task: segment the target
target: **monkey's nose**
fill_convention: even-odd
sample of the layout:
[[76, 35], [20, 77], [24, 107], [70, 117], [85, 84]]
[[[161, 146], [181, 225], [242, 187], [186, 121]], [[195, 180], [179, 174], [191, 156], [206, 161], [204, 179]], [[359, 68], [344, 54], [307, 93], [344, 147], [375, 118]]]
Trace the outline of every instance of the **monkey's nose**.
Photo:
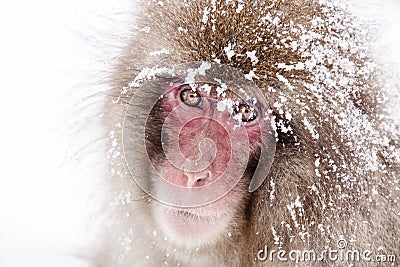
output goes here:
[[202, 170], [204, 171], [196, 172], [184, 172], [184, 175], [186, 179], [187, 179], [186, 184], [188, 188], [200, 187], [205, 185], [211, 181], [212, 179], [212, 175], [211, 171], [207, 170]]

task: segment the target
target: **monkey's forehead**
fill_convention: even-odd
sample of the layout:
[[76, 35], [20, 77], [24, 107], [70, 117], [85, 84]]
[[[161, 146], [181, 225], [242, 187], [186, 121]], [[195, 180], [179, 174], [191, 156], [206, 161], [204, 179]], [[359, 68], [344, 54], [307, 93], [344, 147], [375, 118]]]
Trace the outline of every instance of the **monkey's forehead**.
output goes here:
[[[135, 78], [130, 84], [129, 87], [135, 90], [146, 90], [159, 93], [161, 95], [166, 93], [173, 88], [186, 84], [191, 85], [194, 90], [197, 90], [209, 97], [220, 97], [244, 100], [248, 103], [259, 103], [264, 107], [269, 107], [264, 95], [254, 82], [246, 78], [244, 74], [236, 69], [228, 66], [215, 63], [205, 62], [191, 62], [180, 64], [169, 67], [157, 68], [144, 68]], [[153, 89], [158, 88], [158, 90]]]

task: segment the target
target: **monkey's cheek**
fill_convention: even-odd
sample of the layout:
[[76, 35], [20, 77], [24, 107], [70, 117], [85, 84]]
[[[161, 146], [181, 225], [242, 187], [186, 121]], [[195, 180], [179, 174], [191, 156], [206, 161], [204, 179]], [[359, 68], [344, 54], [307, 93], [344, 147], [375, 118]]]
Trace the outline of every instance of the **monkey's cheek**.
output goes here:
[[192, 209], [182, 209], [165, 206], [161, 204], [156, 204], [153, 208], [155, 219], [156, 222], [165, 236], [167, 241], [179, 246], [190, 248], [197, 248], [217, 242], [219, 237], [226, 231], [233, 217], [228, 213], [216, 213], [204, 208]]

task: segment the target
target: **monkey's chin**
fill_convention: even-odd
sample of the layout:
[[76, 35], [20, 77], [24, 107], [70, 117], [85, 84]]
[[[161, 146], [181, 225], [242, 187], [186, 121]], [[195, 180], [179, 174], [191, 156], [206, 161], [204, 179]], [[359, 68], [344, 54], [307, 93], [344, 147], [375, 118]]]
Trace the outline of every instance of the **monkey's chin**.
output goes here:
[[219, 212], [212, 208], [203, 207], [195, 208], [179, 208], [166, 206], [162, 204], [157, 204], [152, 207], [154, 208], [155, 220], [161, 229], [168, 241], [180, 246], [188, 248], [197, 248], [215, 243], [221, 235], [223, 233], [227, 230], [231, 217], [226, 213]]

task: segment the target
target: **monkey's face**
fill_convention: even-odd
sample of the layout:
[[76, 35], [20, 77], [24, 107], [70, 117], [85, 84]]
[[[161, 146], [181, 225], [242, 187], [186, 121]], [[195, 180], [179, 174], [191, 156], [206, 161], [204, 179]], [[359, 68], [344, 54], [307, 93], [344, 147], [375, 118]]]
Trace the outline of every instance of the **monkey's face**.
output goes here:
[[255, 85], [244, 79], [242, 74], [230, 68], [205, 62], [185, 65], [180, 69], [175, 67], [167, 77], [158, 77], [142, 85], [129, 104], [124, 125], [124, 153], [131, 172], [139, 186], [155, 200], [151, 202], [152, 213], [155, 221], [163, 232], [174, 244], [190, 247], [197, 247], [214, 242], [238, 222], [234, 217], [244, 217], [244, 211], [251, 192], [257, 189], [266, 177], [273, 160], [275, 149], [275, 135], [271, 122], [272, 116], [267, 107], [266, 101]]
[[[160, 147], [154, 148], [152, 143], [147, 144], [149, 150], [158, 151], [156, 166], [161, 177], [174, 187], [179, 188], [179, 192], [168, 187], [158, 181], [159, 177], [153, 177], [155, 198], [167, 200], [168, 203], [153, 202], [154, 218], [166, 235], [175, 243], [189, 247], [198, 246], [215, 241], [223, 233], [228, 229], [233, 218], [239, 211], [243, 210], [244, 199], [249, 195], [247, 189], [255, 166], [254, 162], [258, 160], [257, 149], [260, 143], [261, 131], [268, 127], [266, 121], [262, 119], [262, 114], [266, 111], [259, 104], [242, 98], [228, 90], [220, 91], [220, 86], [207, 84], [197, 85], [185, 84], [174, 86], [164, 94], [156, 108], [163, 110], [162, 123], [156, 131], [162, 134]], [[158, 124], [154, 121], [150, 120], [146, 124], [154, 123]]]

